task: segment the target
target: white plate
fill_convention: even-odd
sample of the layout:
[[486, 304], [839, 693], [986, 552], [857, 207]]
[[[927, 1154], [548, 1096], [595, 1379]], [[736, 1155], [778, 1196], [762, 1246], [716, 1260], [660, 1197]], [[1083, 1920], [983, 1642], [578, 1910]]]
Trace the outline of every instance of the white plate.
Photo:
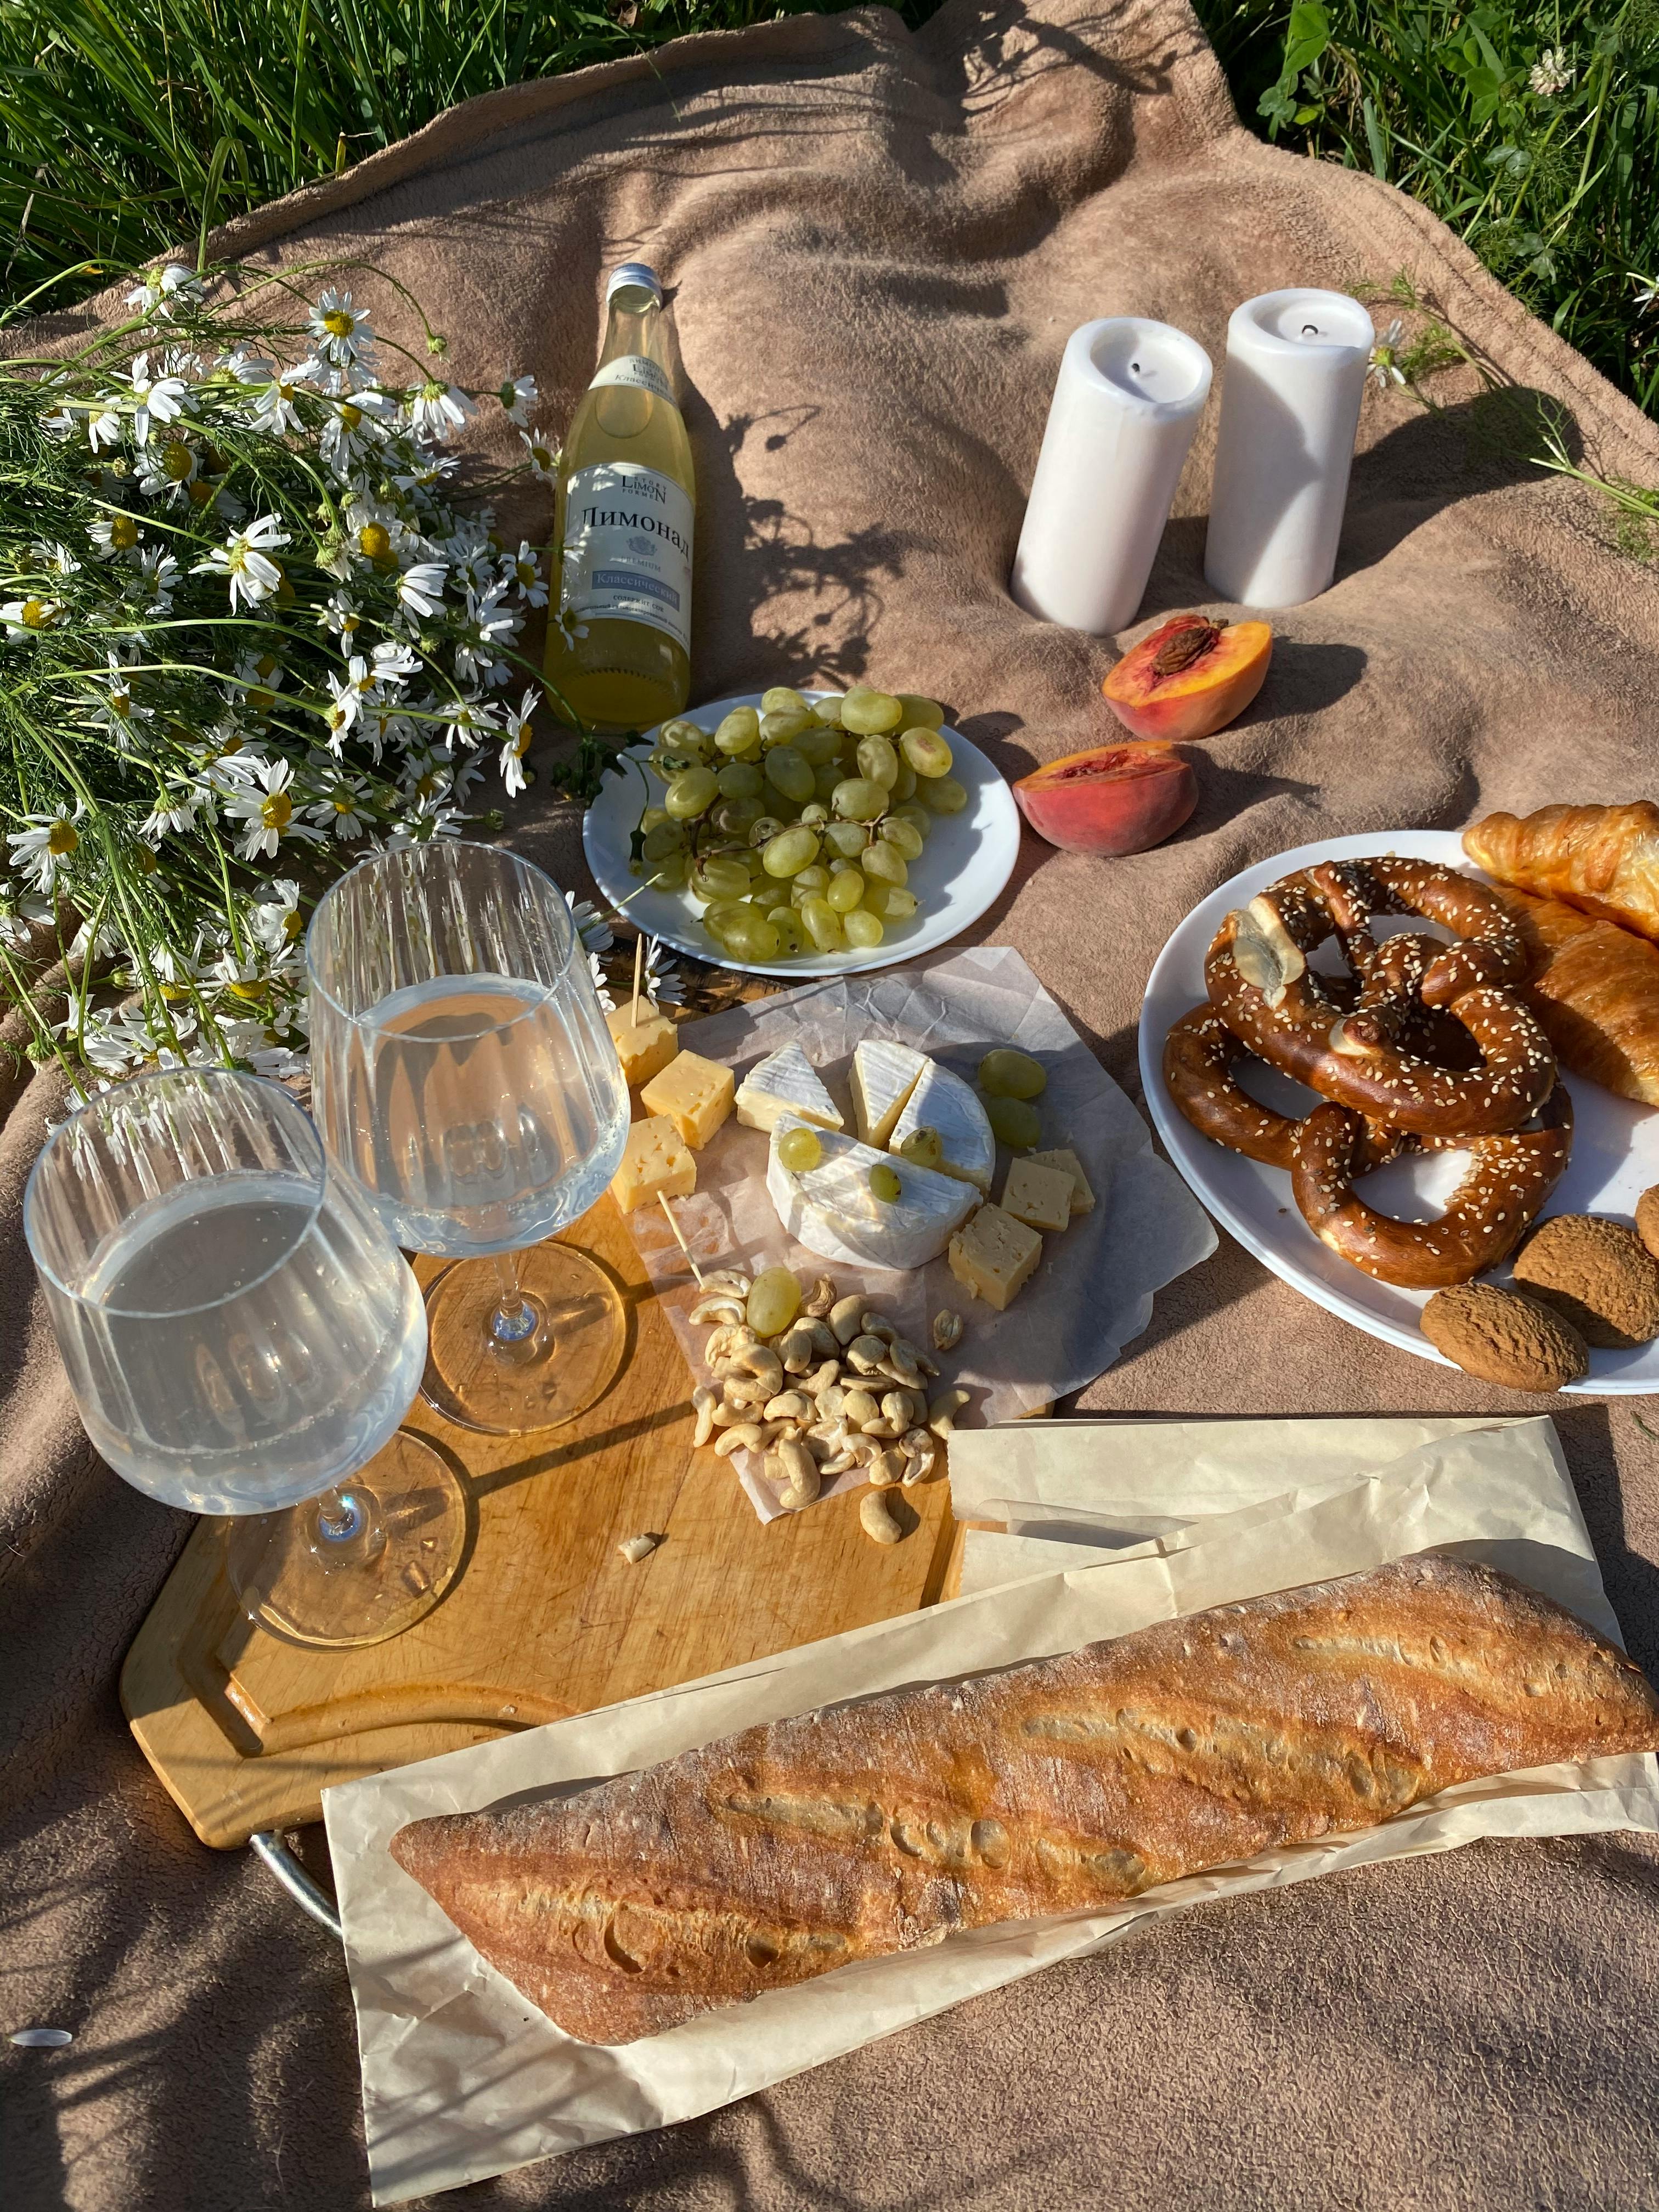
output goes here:
[[[1346, 837], [1296, 848], [1242, 872], [1201, 903], [1175, 931], [1157, 961], [1147, 985], [1139, 1027], [1139, 1060], [1146, 1098], [1161, 1139], [1179, 1170], [1211, 1214], [1271, 1270], [1311, 1300], [1365, 1331], [1420, 1358], [1450, 1365], [1421, 1335], [1418, 1319], [1429, 1295], [1376, 1282], [1331, 1254], [1307, 1227], [1295, 1207], [1287, 1175], [1229, 1151], [1200, 1135], [1174, 1108], [1162, 1083], [1161, 1058], [1168, 1028], [1206, 997], [1202, 963], [1224, 917], [1279, 878], [1321, 860], [1392, 853], [1437, 861], [1478, 877], [1454, 832], [1407, 831]], [[1630, 1221], [1639, 1194], [1659, 1181], [1659, 1113], [1620, 1099], [1583, 1078], [1570, 1077], [1576, 1122], [1570, 1164], [1545, 1211], [1605, 1214]], [[1365, 1179], [1364, 1195], [1378, 1210], [1407, 1218], [1431, 1218], [1465, 1170], [1467, 1155], [1446, 1153], [1397, 1161]], [[1585, 1395], [1659, 1392], [1659, 1343], [1626, 1352], [1591, 1350], [1589, 1376], [1568, 1389]], [[1245, 1085], [1265, 1102], [1300, 1115], [1314, 1102], [1312, 1093], [1287, 1078], [1247, 1067]], [[1427, 926], [1404, 917], [1379, 922], [1379, 932]], [[1488, 1279], [1507, 1280], [1507, 1268]]]
[[[997, 899], [1012, 872], [1019, 842], [1020, 817], [1008, 783], [986, 756], [949, 725], [942, 732], [952, 745], [954, 774], [969, 792], [968, 805], [956, 816], [938, 816], [921, 857], [908, 866], [908, 885], [920, 902], [916, 914], [868, 951], [823, 954], [814, 951], [773, 963], [744, 963], [727, 956], [702, 927], [699, 907], [688, 890], [644, 890], [629, 872], [630, 839], [643, 804], [660, 805], [664, 787], [642, 764], [651, 750], [650, 737], [621, 757], [641, 765], [607, 777], [584, 819], [583, 839], [587, 865], [603, 892], [645, 932], [708, 963], [744, 972], [799, 979], [872, 970], [911, 960], [950, 941], [979, 919]], [[711, 732], [733, 708], [760, 705], [761, 693], [730, 696], [688, 711], [686, 718]], [[832, 694], [811, 690], [802, 695], [812, 702]]]

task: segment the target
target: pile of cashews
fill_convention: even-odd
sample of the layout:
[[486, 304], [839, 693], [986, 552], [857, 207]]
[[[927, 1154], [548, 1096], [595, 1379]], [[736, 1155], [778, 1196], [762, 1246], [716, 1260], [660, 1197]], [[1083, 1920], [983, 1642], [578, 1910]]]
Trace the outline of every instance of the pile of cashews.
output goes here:
[[[861, 1468], [871, 1487], [860, 1507], [861, 1528], [878, 1544], [896, 1544], [904, 1532], [884, 1493], [927, 1481], [939, 1470], [939, 1448], [969, 1401], [965, 1390], [928, 1391], [941, 1370], [932, 1356], [912, 1345], [860, 1293], [842, 1297], [831, 1277], [818, 1277], [793, 1320], [769, 1342], [746, 1320], [750, 1279], [738, 1270], [720, 1270], [705, 1276], [690, 1320], [712, 1329], [702, 1350], [713, 1381], [694, 1390], [695, 1446], [727, 1458], [741, 1449], [762, 1453], [765, 1477], [782, 1510], [794, 1511], [817, 1500], [824, 1480]], [[945, 1350], [960, 1340], [960, 1317], [943, 1311], [932, 1325], [935, 1346]]]

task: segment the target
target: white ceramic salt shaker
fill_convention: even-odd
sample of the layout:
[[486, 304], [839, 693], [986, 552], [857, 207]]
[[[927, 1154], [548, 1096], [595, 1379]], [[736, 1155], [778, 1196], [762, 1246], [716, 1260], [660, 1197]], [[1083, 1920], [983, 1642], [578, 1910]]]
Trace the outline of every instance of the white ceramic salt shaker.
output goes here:
[[1121, 629], [1135, 617], [1212, 374], [1211, 359], [1194, 339], [1170, 325], [1139, 317], [1095, 320], [1074, 331], [1064, 351], [1011, 578], [1012, 594], [1025, 609], [1042, 617], [1097, 635]]
[[1291, 288], [1259, 296], [1240, 305], [1230, 318], [1205, 564], [1206, 578], [1218, 598], [1262, 608], [1288, 607], [1312, 599], [1328, 587], [1334, 575], [1360, 408], [1376, 329], [1364, 308], [1345, 294]]

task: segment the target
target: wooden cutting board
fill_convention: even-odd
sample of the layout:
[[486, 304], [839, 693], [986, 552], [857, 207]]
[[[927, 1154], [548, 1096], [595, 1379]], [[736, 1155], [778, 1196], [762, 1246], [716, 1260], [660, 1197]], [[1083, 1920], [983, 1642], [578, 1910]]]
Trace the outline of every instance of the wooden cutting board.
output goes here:
[[[913, 1524], [898, 1546], [878, 1548], [860, 1532], [856, 1491], [763, 1526], [726, 1462], [691, 1449], [690, 1376], [622, 1218], [607, 1195], [569, 1237], [613, 1273], [629, 1316], [626, 1362], [608, 1395], [570, 1427], [520, 1438], [485, 1438], [452, 1426], [420, 1400], [406, 1424], [444, 1451], [468, 1481], [477, 1519], [465, 1568], [441, 1603], [411, 1630], [382, 1644], [346, 1652], [298, 1648], [244, 1620], [223, 1572], [223, 1523], [201, 1521], [131, 1648], [121, 1679], [121, 1699], [140, 1746], [204, 1842], [223, 1849], [242, 1844], [253, 1831], [318, 1820], [327, 1786], [673, 1684], [933, 1602], [944, 1585], [954, 1534], [944, 1480], [908, 1492], [896, 1510]], [[615, 1547], [641, 1530], [666, 1539], [645, 1562], [629, 1566]], [[424, 1279], [440, 1263], [416, 1261]]]

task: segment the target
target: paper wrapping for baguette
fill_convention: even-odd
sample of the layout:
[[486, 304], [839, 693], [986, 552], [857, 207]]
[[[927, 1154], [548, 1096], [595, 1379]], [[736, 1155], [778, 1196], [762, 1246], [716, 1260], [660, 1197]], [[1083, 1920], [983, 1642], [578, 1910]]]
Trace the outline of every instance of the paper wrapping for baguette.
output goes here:
[[1659, 950], [1644, 938], [1561, 902], [1500, 885], [1500, 894], [1517, 915], [1531, 963], [1522, 993], [1563, 1066], [1623, 1097], [1659, 1106]]
[[849, 1962], [938, 1941], [954, 1929], [1087, 1908], [1279, 1844], [1372, 1826], [1454, 1784], [1492, 1773], [1659, 1747], [1659, 1703], [1636, 1666], [1569, 1613], [1502, 1575], [1434, 1553], [1346, 1577], [1218, 1608], [962, 1683], [899, 1690], [830, 1711], [762, 1726], [556, 1802], [416, 1821], [397, 1832], [390, 1849], [484, 1957], [564, 2030], [588, 2042], [622, 2044]]
[[1463, 832], [1463, 848], [1488, 875], [1503, 884], [1565, 902], [1599, 918], [1621, 924], [1646, 938], [1659, 939], [1659, 805], [1642, 800], [1621, 805], [1549, 805], [1522, 819], [1499, 811]]

